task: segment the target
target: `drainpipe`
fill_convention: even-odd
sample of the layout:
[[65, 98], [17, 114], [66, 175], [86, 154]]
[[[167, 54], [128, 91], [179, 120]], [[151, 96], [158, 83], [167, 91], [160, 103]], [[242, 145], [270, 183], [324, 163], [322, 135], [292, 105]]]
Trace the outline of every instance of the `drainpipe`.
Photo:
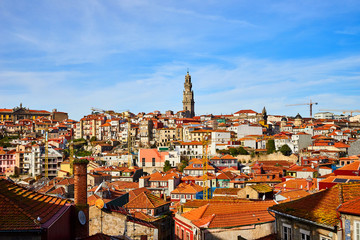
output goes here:
[[345, 239], [344, 238], [343, 225], [343, 221], [342, 223], [340, 212], [339, 214], [338, 210], [342, 205], [344, 203], [343, 194], [343, 188], [342, 184], [337, 185], [339, 186], [339, 200], [340, 204], [339, 205], [336, 209], [336, 212], [337, 218], [340, 222], [340, 228], [339, 230], [341, 231], [341, 235], [339, 236], [341, 236], [339, 240]]
[[336, 212], [337, 218], [340, 222], [340, 229], [338, 229], [342, 232], [341, 233], [339, 240], [346, 239], [344, 238], [343, 223], [341, 217], [341, 216], [338, 210], [342, 205], [342, 203], [336, 208]]

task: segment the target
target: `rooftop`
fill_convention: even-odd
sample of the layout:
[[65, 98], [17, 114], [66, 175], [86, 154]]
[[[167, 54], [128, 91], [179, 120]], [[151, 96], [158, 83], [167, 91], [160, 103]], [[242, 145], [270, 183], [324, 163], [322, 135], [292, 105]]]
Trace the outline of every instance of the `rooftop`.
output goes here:
[[338, 206], [344, 202], [354, 200], [360, 197], [360, 183], [353, 183], [349, 184], [339, 184], [333, 187], [297, 200], [276, 205], [270, 207], [270, 210], [274, 211], [280, 214], [284, 214], [304, 219], [311, 221], [315, 223], [326, 225], [332, 227], [338, 224], [339, 220], [338, 221], [336, 210]]
[[40, 229], [42, 224], [46, 223], [48, 221], [67, 204], [72, 203], [68, 200], [45, 195], [28, 190], [25, 189], [7, 180], [0, 179], [0, 231], [15, 230], [27, 230]]

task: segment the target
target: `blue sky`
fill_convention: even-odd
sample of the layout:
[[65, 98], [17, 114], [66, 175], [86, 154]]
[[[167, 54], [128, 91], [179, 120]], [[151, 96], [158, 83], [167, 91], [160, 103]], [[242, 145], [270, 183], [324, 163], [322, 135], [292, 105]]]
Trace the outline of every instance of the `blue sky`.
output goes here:
[[188, 67], [192, 76], [196, 114], [230, 114], [242, 109], [262, 110], [265, 105], [269, 114], [309, 115], [308, 106], [285, 106], [289, 104], [305, 103], [312, 99], [320, 104], [314, 107], [315, 113], [322, 109], [358, 109], [360, 99], [360, 3], [356, 1], [261, 1], [180, 1], [92, 0], [82, 1], [66, 0], [52, 1], [1, 0], [0, 8], [0, 108], [12, 108], [20, 104], [33, 109], [57, 110], [68, 112], [71, 118], [77, 120], [89, 113], [91, 107], [120, 111], [127, 109], [135, 113], [159, 110], [163, 112], [170, 109], [176, 112], [182, 109], [182, 94], [184, 78]]

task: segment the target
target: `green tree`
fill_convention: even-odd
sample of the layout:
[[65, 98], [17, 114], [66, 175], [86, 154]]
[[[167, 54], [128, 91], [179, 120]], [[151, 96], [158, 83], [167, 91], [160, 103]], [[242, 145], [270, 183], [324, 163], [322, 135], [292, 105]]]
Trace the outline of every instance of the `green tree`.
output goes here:
[[238, 153], [241, 155], [249, 155], [249, 154], [243, 147], [239, 147], [238, 149]]
[[290, 156], [292, 152], [292, 151], [288, 145], [286, 144], [282, 146], [279, 150], [282, 154], [286, 156]]
[[164, 164], [163, 171], [166, 172], [172, 168], [170, 163], [169, 160], [166, 160]]
[[183, 172], [184, 169], [187, 165], [188, 167], [188, 160], [182, 160], [180, 166], [179, 167], [179, 171], [182, 172]]
[[96, 141], [96, 137], [94, 136], [92, 136], [90, 140], [90, 142]]
[[229, 152], [233, 157], [238, 155], [239, 153], [238, 149], [236, 148], [229, 148]]
[[275, 151], [275, 144], [274, 140], [270, 139], [270, 141], [269, 139], [266, 145], [267, 151], [268, 154], [274, 153]]

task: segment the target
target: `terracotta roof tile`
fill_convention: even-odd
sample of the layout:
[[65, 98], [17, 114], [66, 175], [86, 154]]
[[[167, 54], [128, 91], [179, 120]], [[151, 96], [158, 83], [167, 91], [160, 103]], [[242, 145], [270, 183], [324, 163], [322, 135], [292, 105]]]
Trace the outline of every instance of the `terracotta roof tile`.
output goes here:
[[175, 193], [190, 194], [195, 194], [199, 192], [203, 191], [203, 187], [200, 186], [196, 184], [192, 183], [188, 184], [182, 183], [178, 185], [171, 193]]
[[325, 190], [305, 197], [300, 199], [289, 202], [284, 203], [270, 207], [270, 210], [277, 212], [280, 214], [285, 214], [315, 222], [321, 224], [327, 225], [332, 227], [338, 224], [339, 220], [338, 221], [336, 210], [339, 205], [343, 202], [354, 200], [360, 197], [360, 183], [353, 183], [349, 184], [339, 184], [331, 188]]
[[[65, 205], [70, 202], [70, 201], [55, 197], [43, 195], [23, 188], [6, 180], [0, 180], [0, 230], [21, 230], [40, 229], [42, 224], [49, 220]], [[38, 217], [40, 220], [40, 224], [36, 224]]]
[[266, 184], [258, 184], [254, 185], [249, 185], [250, 187], [259, 193], [263, 193], [272, 192], [273, 190], [274, 189], [270, 186]]
[[169, 203], [158, 197], [150, 193], [146, 192], [142, 192], [136, 197], [132, 200], [128, 202], [125, 206], [125, 208], [132, 209], [152, 209]]
[[345, 213], [353, 215], [360, 215], [360, 198], [355, 198], [357, 199], [353, 200], [343, 203], [341, 207], [337, 210], [340, 211], [338, 212]]
[[346, 165], [336, 170], [360, 170], [360, 161], [358, 160], [356, 161], [355, 161], [352, 163]]
[[279, 192], [278, 194], [288, 199], [289, 200], [293, 200], [304, 197], [309, 195], [311, 194], [304, 190], [299, 189], [301, 190], [290, 190], [292, 191]]
[[266, 211], [268, 207], [272, 206], [276, 203], [273, 201], [249, 201], [247, 202], [243, 202], [221, 203], [213, 203], [209, 202], [209, 203], [203, 206], [182, 214], [183, 217], [185, 217], [190, 220], [196, 220], [214, 214], [227, 214], [244, 212], [253, 211]]
[[192, 221], [192, 223], [199, 227], [208, 228], [215, 228], [232, 227], [256, 224], [261, 223], [267, 222], [274, 221], [274, 218], [267, 212], [267, 208], [274, 205], [276, 203], [273, 201], [263, 201], [259, 202], [250, 202], [228, 203], [227, 204], [221, 203], [209, 203], [203, 206], [198, 208], [182, 214], [182, 216]]
[[226, 228], [233, 227], [250, 225], [271, 222], [276, 219], [265, 210], [262, 211], [253, 211], [236, 213], [224, 214], [214, 214], [210, 216], [197, 220], [192, 221], [192, 223], [199, 227], [214, 228]]
[[213, 193], [214, 195], [218, 194], [219, 195], [236, 195], [237, 197], [237, 194], [240, 189], [238, 188], [216, 188], [214, 192]]

